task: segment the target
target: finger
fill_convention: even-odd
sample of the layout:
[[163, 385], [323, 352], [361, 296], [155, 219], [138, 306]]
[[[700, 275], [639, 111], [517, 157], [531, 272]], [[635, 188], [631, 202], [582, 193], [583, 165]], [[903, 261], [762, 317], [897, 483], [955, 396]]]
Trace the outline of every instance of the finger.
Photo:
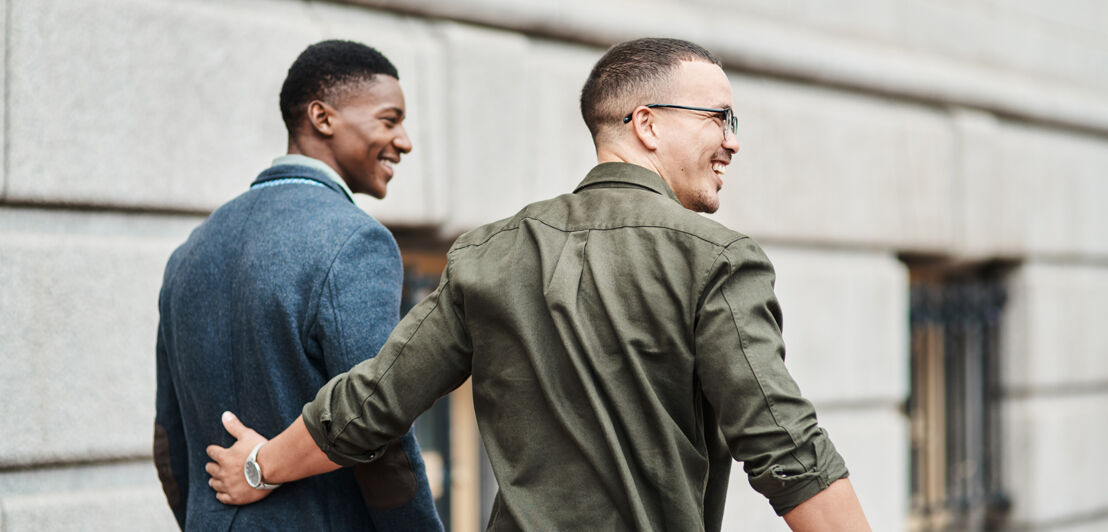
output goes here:
[[223, 482], [214, 478], [210, 478], [208, 482], [210, 488], [219, 493], [224, 493], [228, 491], [226, 488], [226, 484]]
[[223, 457], [223, 453], [228, 449], [226, 449], [216, 445], [210, 445], [206, 447], [206, 452], [209, 457], [216, 462], [220, 462]]
[[219, 464], [214, 462], [208, 462], [205, 466], [205, 470], [210, 476], [215, 477], [219, 474], [221, 469]]
[[216, 497], [218, 501], [224, 504], [228, 505], [232, 504], [232, 499], [230, 495], [226, 493], [217, 492]]
[[229, 411], [225, 411], [222, 415], [221, 420], [227, 432], [237, 439], [241, 439], [250, 429], [245, 426], [234, 414]]

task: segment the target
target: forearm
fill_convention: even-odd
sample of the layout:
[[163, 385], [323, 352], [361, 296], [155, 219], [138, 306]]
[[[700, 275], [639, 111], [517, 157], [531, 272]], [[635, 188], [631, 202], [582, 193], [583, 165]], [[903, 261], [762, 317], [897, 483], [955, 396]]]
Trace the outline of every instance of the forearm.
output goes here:
[[256, 459], [263, 473], [265, 481], [269, 483], [285, 483], [336, 470], [342, 467], [331, 461], [316, 444], [307, 430], [302, 417], [298, 417], [288, 428], [265, 444], [259, 451]]
[[794, 508], [783, 516], [789, 527], [795, 532], [817, 531], [822, 532], [867, 532], [871, 530], [849, 479], [843, 478], [831, 483], [828, 487]]

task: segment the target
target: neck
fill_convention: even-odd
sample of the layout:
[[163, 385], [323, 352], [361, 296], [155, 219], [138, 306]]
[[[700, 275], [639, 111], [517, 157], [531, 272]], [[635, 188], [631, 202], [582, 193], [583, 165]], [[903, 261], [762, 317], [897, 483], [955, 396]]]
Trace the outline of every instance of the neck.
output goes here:
[[287, 155], [302, 155], [314, 158], [320, 159], [319, 155], [311, 153], [319, 150], [311, 150], [311, 142], [300, 139], [290, 136], [287, 143]]
[[642, 153], [617, 145], [603, 144], [597, 147], [597, 164], [609, 162], [621, 162], [638, 165], [660, 175], [665, 179], [659, 167], [652, 158], [649, 153]]
[[290, 137], [287, 146], [287, 155], [301, 155], [316, 159], [326, 164], [333, 169], [342, 177], [342, 172], [339, 168], [333, 154], [327, 145], [314, 139], [309, 139]]

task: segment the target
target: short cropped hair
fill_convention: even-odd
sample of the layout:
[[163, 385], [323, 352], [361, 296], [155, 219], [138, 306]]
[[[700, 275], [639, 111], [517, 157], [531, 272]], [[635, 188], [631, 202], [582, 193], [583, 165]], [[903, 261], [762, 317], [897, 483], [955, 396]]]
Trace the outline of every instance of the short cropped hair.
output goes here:
[[294, 135], [306, 119], [306, 107], [311, 101], [318, 100], [334, 105], [340, 105], [349, 92], [363, 83], [372, 82], [377, 75], [385, 75], [399, 79], [397, 71], [391, 62], [376, 49], [357, 42], [338, 40], [327, 40], [312, 45], [305, 49], [290, 66], [280, 92], [280, 108], [285, 125], [290, 135]]
[[663, 96], [673, 81], [672, 77], [679, 64], [684, 61], [703, 61], [722, 66], [721, 61], [701, 46], [684, 40], [665, 38], [644, 38], [615, 44], [601, 57], [592, 70], [581, 92], [580, 105], [583, 118], [595, 142], [603, 126], [619, 124], [626, 115], [640, 105], [663, 102], [653, 101]]

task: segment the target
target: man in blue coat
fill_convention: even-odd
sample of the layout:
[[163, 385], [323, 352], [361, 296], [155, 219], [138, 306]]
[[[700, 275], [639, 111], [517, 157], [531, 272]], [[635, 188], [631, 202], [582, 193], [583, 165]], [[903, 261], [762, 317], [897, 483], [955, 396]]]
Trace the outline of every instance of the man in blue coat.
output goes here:
[[232, 410], [253, 426], [274, 434], [291, 423], [324, 383], [364, 359], [375, 355], [399, 319], [402, 267], [398, 247], [389, 230], [353, 204], [352, 192], [383, 198], [395, 164], [413, 148], [404, 128], [405, 106], [395, 67], [379, 51], [351, 41], [326, 41], [307, 47], [290, 68], [280, 94], [280, 107], [289, 134], [288, 155], [276, 159], [244, 193], [213, 212], [172, 255], [166, 268], [159, 303], [160, 319], [157, 341], [157, 387], [154, 453], [158, 473], [168, 501], [182, 530], [441, 530], [417, 442], [410, 431], [374, 462], [278, 487], [264, 482], [264, 471], [254, 471], [257, 489], [276, 489], [269, 498], [256, 505], [240, 507], [222, 505], [208, 486], [205, 447], [215, 441], [233, 443], [219, 422], [221, 412]]

